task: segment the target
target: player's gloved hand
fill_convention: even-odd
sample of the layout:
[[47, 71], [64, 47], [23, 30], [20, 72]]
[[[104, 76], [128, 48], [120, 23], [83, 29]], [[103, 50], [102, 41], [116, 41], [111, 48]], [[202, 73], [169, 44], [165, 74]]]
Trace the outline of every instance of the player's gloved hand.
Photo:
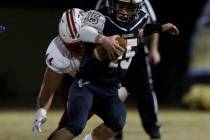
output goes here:
[[33, 133], [41, 133], [41, 125], [47, 121], [47, 118], [46, 113], [47, 113], [45, 109], [41, 108], [37, 110], [34, 122], [33, 127], [32, 129]]

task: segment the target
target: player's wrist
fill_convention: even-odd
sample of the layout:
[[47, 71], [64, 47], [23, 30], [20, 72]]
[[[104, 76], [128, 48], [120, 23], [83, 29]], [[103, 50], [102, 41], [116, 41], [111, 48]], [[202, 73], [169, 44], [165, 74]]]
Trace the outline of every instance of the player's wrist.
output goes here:
[[37, 111], [37, 115], [40, 116], [45, 116], [46, 118], [47, 113], [46, 109], [42, 108], [39, 108]]
[[95, 43], [99, 44], [103, 44], [103, 42], [105, 38], [105, 36], [101, 34], [98, 34], [95, 39]]
[[152, 53], [154, 53], [155, 51], [155, 53], [160, 51], [156, 48], [154, 48], [149, 51]]

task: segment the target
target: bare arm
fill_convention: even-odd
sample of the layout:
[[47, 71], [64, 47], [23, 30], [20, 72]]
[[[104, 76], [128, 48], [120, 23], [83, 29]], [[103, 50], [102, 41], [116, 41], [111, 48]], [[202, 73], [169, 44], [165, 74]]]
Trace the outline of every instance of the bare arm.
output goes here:
[[150, 45], [149, 58], [152, 63], [156, 65], [157, 64], [161, 61], [161, 59], [160, 54], [158, 49], [159, 35], [158, 33], [155, 33], [151, 35]]
[[41, 86], [41, 87], [37, 100], [37, 107], [40, 108], [44, 108], [46, 111], [49, 110], [53, 98], [57, 88], [60, 84], [63, 77], [63, 74], [59, 74], [53, 71], [49, 68], [47, 67], [45, 71], [45, 72]]
[[151, 48], [149, 48], [153, 51], [154, 50], [158, 50], [159, 34], [157, 33], [155, 33], [151, 35], [151, 39], [150, 44]]
[[151, 36], [152, 38], [152, 42], [150, 42], [151, 44], [151, 49], [149, 53], [149, 57], [151, 61], [152, 60], [154, 64], [156, 64], [160, 62], [160, 55], [158, 49], [158, 35], [159, 37], [158, 33], [167, 32], [173, 35], [178, 35], [179, 33], [179, 31], [177, 27], [171, 23], [167, 23], [165, 24], [161, 24], [163, 25], [157, 24], [147, 24], [150, 26], [147, 26], [139, 31], [139, 36], [142, 43], [144, 41], [144, 37], [147, 36]]
[[56, 90], [59, 85], [60, 84], [63, 77], [63, 75], [55, 72], [49, 68], [47, 67], [45, 71], [45, 72], [41, 86], [39, 94], [37, 100], [37, 107], [38, 107], [35, 118], [34, 123], [32, 129], [33, 132], [36, 133], [41, 132], [41, 125], [47, 121], [47, 112], [49, 109], [51, 105], [52, 101], [53, 98]]

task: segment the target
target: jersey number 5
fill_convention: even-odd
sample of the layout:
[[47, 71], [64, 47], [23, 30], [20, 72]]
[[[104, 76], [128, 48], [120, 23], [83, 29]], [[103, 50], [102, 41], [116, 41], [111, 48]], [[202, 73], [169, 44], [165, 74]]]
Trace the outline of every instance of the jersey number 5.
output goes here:
[[129, 50], [127, 50], [125, 54], [120, 58], [119, 58], [116, 60], [110, 62], [109, 67], [112, 68], [129, 69], [128, 68], [132, 60], [132, 58], [135, 54], [135, 53], [134, 49], [133, 51]]

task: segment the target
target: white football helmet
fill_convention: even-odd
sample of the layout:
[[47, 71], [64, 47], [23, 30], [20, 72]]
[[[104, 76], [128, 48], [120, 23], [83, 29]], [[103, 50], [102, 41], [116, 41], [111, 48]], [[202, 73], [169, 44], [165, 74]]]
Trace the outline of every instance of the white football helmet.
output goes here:
[[64, 12], [61, 19], [59, 23], [59, 34], [63, 42], [67, 44], [77, 44], [81, 41], [79, 39], [79, 35], [78, 33], [81, 27], [81, 20], [84, 13], [84, 11], [80, 9], [76, 8], [72, 8], [74, 9], [69, 9], [68, 11]]

